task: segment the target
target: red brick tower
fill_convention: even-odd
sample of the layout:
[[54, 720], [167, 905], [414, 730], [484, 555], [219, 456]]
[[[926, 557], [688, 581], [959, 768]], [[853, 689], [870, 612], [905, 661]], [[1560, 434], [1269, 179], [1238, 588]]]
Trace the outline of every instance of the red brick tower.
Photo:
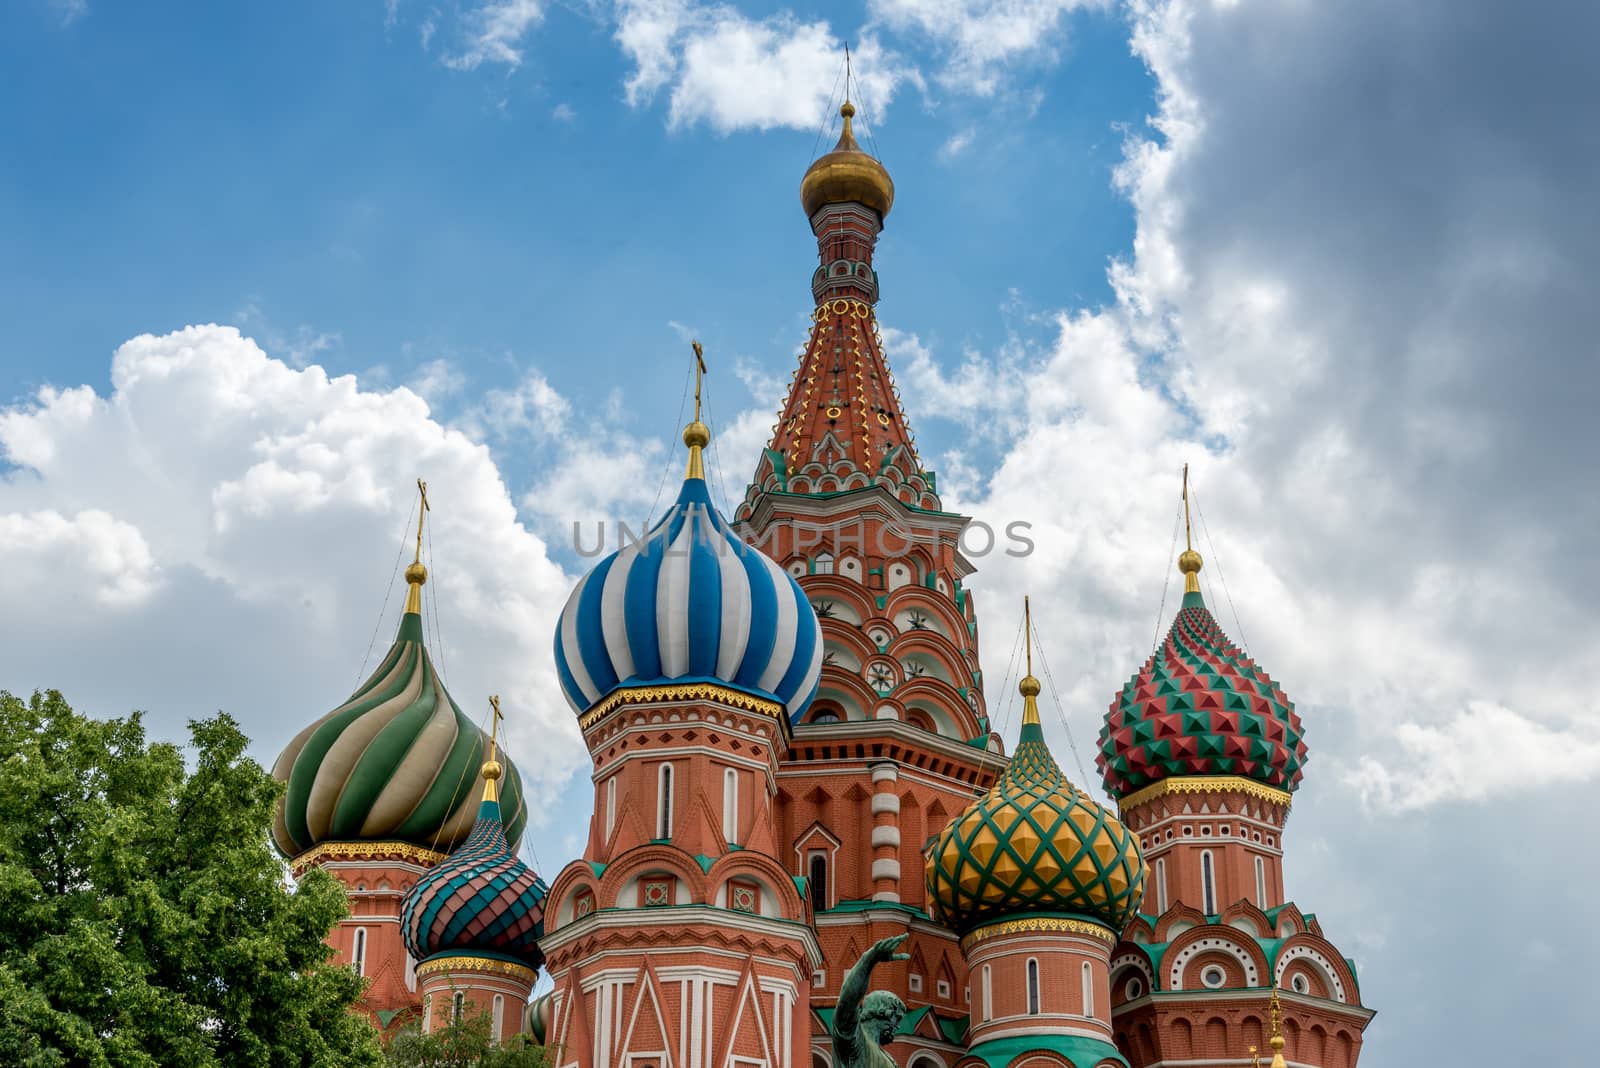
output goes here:
[[536, 1007], [530, 1027], [552, 1047], [557, 1068], [710, 1068], [741, 1064], [804, 1068], [807, 1049], [811, 979], [822, 960], [801, 893], [774, 831], [779, 768], [790, 743], [791, 719], [803, 715], [817, 687], [823, 653], [816, 616], [795, 582], [767, 558], [739, 541], [710, 503], [700, 454], [709, 434], [701, 422], [697, 417], [685, 432], [690, 469], [677, 503], [643, 541], [602, 560], [573, 591], [556, 634], [556, 665], [593, 759], [594, 807], [584, 858], [565, 867], [552, 884], [541, 943], [555, 991]]
[[1248, 1048], [1265, 1049], [1275, 1017], [1269, 1000], [1281, 988], [1283, 1042], [1289, 1062], [1314, 1068], [1354, 1068], [1371, 1010], [1362, 1006], [1354, 965], [1325, 938], [1317, 919], [1286, 898], [1282, 876], [1283, 834], [1306, 755], [1302, 723], [1281, 688], [1225, 635], [1207, 608], [1198, 581], [1203, 562], [1190, 543], [1177, 562], [1186, 582], [1182, 606], [1164, 642], [1114, 700], [1101, 733], [1097, 763], [1127, 825], [1139, 835], [1151, 870], [1140, 915], [1130, 923], [1113, 955], [1111, 989], [1117, 1043], [1134, 1068], [1175, 1061], [1199, 1067], [1240, 1063]]
[[[274, 842], [297, 876], [317, 866], [337, 877], [349, 894], [350, 915], [328, 934], [335, 958], [370, 980], [361, 1003], [381, 1029], [389, 1029], [422, 1010], [416, 966], [401, 937], [400, 920], [404, 895], [472, 831], [478, 807], [478, 773], [490, 740], [464, 715], [445, 689], [423, 642], [422, 593], [428, 572], [420, 562], [421, 518], [426, 506], [425, 490], [419, 514], [417, 559], [405, 570], [408, 592], [396, 638], [378, 668], [344, 703], [300, 732], [280, 754], [272, 774], [287, 787], [272, 830]], [[519, 841], [527, 816], [519, 774], [507, 761], [500, 805], [510, 842]]]
[[974, 599], [963, 583], [974, 569], [957, 544], [968, 519], [942, 510], [933, 472], [924, 470], [887, 366], [874, 314], [880, 288], [872, 262], [876, 240], [893, 202], [893, 185], [883, 166], [859, 147], [852, 132], [853, 106], [845, 103], [840, 143], [810, 167], [801, 185], [802, 203], [818, 241], [819, 265], [812, 277], [813, 325], [775, 429], [737, 514], [740, 533], [794, 576], [820, 618], [824, 656], [817, 695], [776, 769], [776, 858], [802, 883], [823, 956], [811, 981], [813, 1060], [826, 1064], [831, 1054], [825, 1028], [845, 972], [867, 946], [886, 936], [909, 933], [908, 961], [878, 968], [873, 984], [896, 993], [910, 1008], [892, 1052], [904, 1064], [921, 1048], [954, 1063], [970, 1001], [967, 969], [954, 933], [929, 919], [920, 874], [925, 843], [994, 781], [1005, 762], [984, 711]]

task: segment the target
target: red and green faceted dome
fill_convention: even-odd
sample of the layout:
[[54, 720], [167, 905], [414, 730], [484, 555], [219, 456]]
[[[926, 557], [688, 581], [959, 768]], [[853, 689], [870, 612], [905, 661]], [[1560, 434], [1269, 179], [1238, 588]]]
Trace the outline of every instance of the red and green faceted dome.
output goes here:
[[1108, 792], [1120, 798], [1169, 777], [1208, 776], [1240, 776], [1288, 792], [1298, 788], [1307, 754], [1302, 723], [1281, 688], [1222, 631], [1198, 592], [1189, 592], [1163, 643], [1112, 702], [1100, 735], [1096, 763]]

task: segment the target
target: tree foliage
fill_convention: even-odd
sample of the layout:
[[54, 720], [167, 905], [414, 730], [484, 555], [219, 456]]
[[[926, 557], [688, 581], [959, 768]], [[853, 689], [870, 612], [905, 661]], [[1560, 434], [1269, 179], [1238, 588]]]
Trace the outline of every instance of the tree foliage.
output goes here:
[[490, 1016], [481, 1012], [469, 1012], [448, 1025], [425, 1034], [414, 1024], [395, 1036], [389, 1044], [386, 1063], [391, 1068], [545, 1068], [547, 1060], [544, 1047], [527, 1045], [520, 1035], [500, 1045], [492, 1041]]
[[209, 1066], [376, 1066], [384, 1063], [375, 1031], [365, 1018], [349, 1012], [363, 981], [330, 961], [325, 936], [347, 909], [344, 891], [330, 876], [314, 870], [291, 889], [267, 836], [280, 788], [258, 764], [244, 756], [247, 740], [227, 714], [191, 722], [188, 754], [168, 742], [147, 742], [140, 715], [101, 721], [78, 715], [54, 690], [23, 701], [0, 690], [0, 1064], [47, 1068], [78, 1066], [181, 1068]]

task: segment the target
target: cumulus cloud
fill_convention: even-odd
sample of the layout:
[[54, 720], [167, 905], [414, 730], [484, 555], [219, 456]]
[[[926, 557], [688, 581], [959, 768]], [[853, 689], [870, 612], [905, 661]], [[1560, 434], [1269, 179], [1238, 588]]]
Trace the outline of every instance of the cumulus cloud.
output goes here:
[[[633, 107], [648, 105], [663, 90], [669, 91], [669, 124], [676, 127], [704, 124], [723, 134], [742, 129], [790, 128], [813, 131], [826, 119], [831, 95], [839, 79], [843, 44], [826, 20], [803, 21], [787, 10], [762, 19], [752, 19], [729, 5], [698, 5], [685, 0], [626, 0], [618, 5], [616, 39], [635, 67], [625, 83], [626, 98]], [[861, 91], [876, 117], [883, 116], [900, 83], [916, 76], [870, 34], [855, 45]]]
[[338, 703], [357, 682], [370, 639], [384, 643], [398, 619], [396, 554], [413, 520], [415, 478], [430, 482], [428, 613], [437, 656], [460, 705], [475, 713], [487, 692], [505, 693], [511, 731], [548, 762], [526, 768], [535, 791], [550, 798], [583, 753], [549, 663], [549, 633], [571, 581], [519, 519], [487, 448], [430, 418], [426, 403], [409, 389], [367, 390], [352, 376], [329, 378], [320, 367], [291, 368], [230, 327], [194, 326], [163, 336], [140, 336], [119, 347], [111, 362], [111, 391], [44, 388], [24, 403], [0, 410], [0, 455], [12, 466], [0, 481], [0, 538], [26, 567], [5, 572], [7, 603], [26, 604], [28, 618], [0, 651], [0, 687], [59, 686], [100, 714], [147, 708], [161, 733], [177, 735], [182, 718], [225, 708], [249, 725], [266, 759], [301, 726]]

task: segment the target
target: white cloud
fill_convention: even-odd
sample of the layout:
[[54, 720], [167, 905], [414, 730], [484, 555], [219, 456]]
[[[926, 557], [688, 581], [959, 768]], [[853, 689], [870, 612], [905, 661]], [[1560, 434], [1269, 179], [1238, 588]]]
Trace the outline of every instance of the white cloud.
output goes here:
[[[485, 63], [502, 64], [514, 69], [522, 63], [524, 40], [533, 27], [542, 21], [544, 13], [544, 0], [494, 0], [462, 14], [465, 42], [460, 49], [441, 60], [446, 66], [459, 70], [474, 70]], [[426, 49], [431, 30], [425, 30], [424, 45]]]
[[964, 153], [973, 143], [976, 133], [975, 127], [967, 126], [953, 134], [944, 142], [939, 151], [940, 158], [947, 161], [954, 159]]
[[938, 80], [947, 87], [981, 96], [993, 95], [1007, 72], [1021, 60], [1046, 61], [1055, 59], [1063, 36], [1063, 22], [1069, 13], [1080, 8], [1109, 6], [1108, 0], [871, 0], [868, 5], [872, 23], [927, 40], [942, 54], [945, 64]]
[[[670, 88], [669, 124], [676, 127], [705, 123], [722, 134], [745, 129], [788, 128], [813, 131], [828, 119], [830, 95], [839, 80], [844, 46], [826, 21], [802, 21], [788, 11], [755, 20], [726, 5], [697, 5], [679, 0], [625, 0], [619, 6], [616, 39], [635, 67], [625, 84], [627, 102], [636, 107], [649, 104], [661, 90]], [[915, 76], [869, 34], [854, 46], [861, 95], [872, 119], [881, 122], [900, 83]]]
[[417, 366], [406, 385], [432, 405], [459, 394], [466, 384], [465, 375], [448, 359], [440, 357]]
[[552, 110], [552, 118], [557, 121], [569, 124], [577, 120], [577, 111], [569, 104], [564, 102], [556, 105]]
[[486, 392], [482, 401], [460, 417], [457, 424], [470, 435], [476, 438], [488, 437], [503, 440], [525, 435], [541, 438], [554, 438], [562, 433], [571, 409], [570, 403], [553, 388], [541, 372], [532, 369], [511, 389], [493, 389]]
[[1600, 725], [1586, 719], [1553, 728], [1495, 703], [1474, 701], [1447, 723], [1436, 725], [1401, 723], [1392, 732], [1406, 759], [1385, 764], [1367, 756], [1347, 778], [1369, 805], [1386, 810], [1409, 811], [1448, 801], [1477, 800], [1526, 789], [1530, 781], [1547, 785], [1588, 781], [1600, 776]]
[[414, 479], [431, 483], [429, 611], [443, 640], [436, 650], [458, 703], [475, 714], [488, 691], [505, 693], [512, 733], [547, 762], [525, 770], [539, 794], [550, 798], [583, 753], [549, 661], [549, 633], [572, 580], [550, 559], [543, 542], [519, 523], [508, 492], [486, 448], [431, 419], [424, 402], [410, 390], [367, 391], [351, 376], [330, 379], [319, 366], [292, 369], [229, 327], [195, 326], [171, 334], [130, 339], [112, 357], [110, 394], [101, 398], [90, 388], [44, 389], [24, 404], [0, 410], [0, 454], [15, 467], [0, 479], [0, 540], [28, 566], [7, 579], [6, 602], [28, 605], [28, 622], [0, 649], [0, 687], [58, 686], [102, 715], [148, 707], [161, 734], [176, 735], [182, 718], [225, 708], [242, 720], [267, 758], [298, 728], [339, 702], [353, 688], [379, 607], [389, 600], [377, 641], [386, 641], [400, 604], [392, 565], [414, 515]]

